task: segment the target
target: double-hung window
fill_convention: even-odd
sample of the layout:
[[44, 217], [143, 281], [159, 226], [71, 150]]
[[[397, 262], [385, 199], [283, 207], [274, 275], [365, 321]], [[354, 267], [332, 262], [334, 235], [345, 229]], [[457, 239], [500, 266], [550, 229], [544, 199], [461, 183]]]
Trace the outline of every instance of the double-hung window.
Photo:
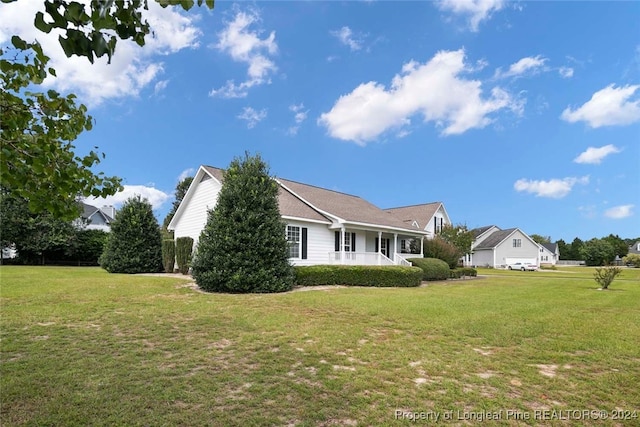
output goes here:
[[289, 258], [300, 258], [301, 250], [301, 230], [299, 226], [295, 226], [287, 225], [286, 235], [287, 241], [289, 245]]
[[513, 247], [516, 248], [520, 248], [522, 246], [522, 242], [521, 239], [513, 239]]

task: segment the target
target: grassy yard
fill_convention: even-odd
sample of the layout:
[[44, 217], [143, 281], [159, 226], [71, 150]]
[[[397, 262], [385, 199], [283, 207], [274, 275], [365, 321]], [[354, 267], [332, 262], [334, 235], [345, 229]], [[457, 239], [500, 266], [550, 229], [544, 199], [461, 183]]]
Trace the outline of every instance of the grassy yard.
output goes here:
[[[0, 266], [0, 426], [25, 425], [265, 426], [410, 425], [414, 411], [424, 418], [451, 416], [450, 423], [477, 425], [476, 418], [492, 414], [501, 418], [481, 425], [507, 424], [542, 425], [640, 425], [640, 418], [616, 422], [610, 417], [628, 415], [617, 410], [635, 411], [640, 416], [640, 269], [629, 269], [613, 283], [611, 291], [596, 291], [591, 269], [581, 268], [550, 272], [511, 272], [481, 271], [496, 276], [404, 289], [337, 288], [264, 295], [228, 295], [199, 293], [177, 278], [111, 275], [95, 268], [48, 268]], [[572, 412], [550, 411], [607, 410], [610, 418], [603, 422]]]

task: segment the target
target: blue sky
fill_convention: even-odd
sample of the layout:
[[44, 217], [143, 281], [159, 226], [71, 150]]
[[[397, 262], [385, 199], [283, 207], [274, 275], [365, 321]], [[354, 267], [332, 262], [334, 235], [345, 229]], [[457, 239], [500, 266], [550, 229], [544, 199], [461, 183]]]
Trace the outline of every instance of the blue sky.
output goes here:
[[440, 2], [217, 2], [214, 11], [196, 8], [187, 13], [160, 8], [152, 2], [147, 16], [157, 35], [143, 48], [120, 42], [111, 66], [102, 61], [92, 65], [82, 58], [66, 59], [53, 36], [38, 33], [31, 24], [40, 1], [23, 0], [0, 7], [0, 43], [14, 33], [40, 40], [59, 73], [45, 85], [78, 95], [95, 119], [95, 127], [76, 141], [80, 153], [97, 146], [108, 155], [97, 170], [122, 177], [127, 191], [106, 202], [116, 204], [137, 191], [152, 200], [160, 222], [170, 207], [177, 179], [194, 172], [200, 164], [222, 167], [246, 151], [263, 155], [274, 175], [361, 196], [382, 208], [443, 201], [452, 221], [472, 227], [494, 224], [567, 241], [616, 234], [628, 238], [640, 235], [640, 2], [508, 2], [497, 0], [448, 0]]

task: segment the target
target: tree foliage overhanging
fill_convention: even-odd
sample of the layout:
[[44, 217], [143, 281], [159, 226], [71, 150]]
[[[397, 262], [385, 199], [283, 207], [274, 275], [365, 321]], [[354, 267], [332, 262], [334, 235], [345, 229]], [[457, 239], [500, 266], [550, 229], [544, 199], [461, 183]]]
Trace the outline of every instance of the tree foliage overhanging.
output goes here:
[[290, 290], [293, 285], [294, 275], [292, 267], [288, 261], [288, 246], [285, 236], [285, 225], [281, 219], [278, 206], [278, 184], [269, 176], [267, 164], [258, 156], [250, 156], [246, 153], [243, 159], [237, 158], [233, 160], [224, 175], [224, 180], [215, 209], [209, 212], [206, 225], [200, 237], [192, 266], [193, 276], [200, 287], [206, 291], [215, 292], [247, 293], [254, 292], [278, 292]]
[[[103, 197], [114, 194], [121, 189], [121, 179], [94, 172], [93, 169], [105, 155], [95, 150], [84, 156], [76, 155], [74, 142], [82, 132], [91, 130], [94, 120], [88, 115], [86, 106], [77, 103], [75, 94], [62, 95], [54, 90], [40, 91], [38, 87], [47, 77], [56, 75], [55, 70], [48, 66], [49, 59], [37, 41], [26, 41], [13, 34], [10, 45], [0, 46], [0, 147], [2, 158], [0, 165], [0, 185], [16, 196], [26, 199], [31, 212], [49, 212], [56, 217], [71, 220], [79, 213], [75, 201], [80, 196]], [[109, 61], [115, 52], [117, 41], [131, 39], [142, 47], [151, 30], [143, 15], [143, 10], [148, 8], [146, 0], [97, 0], [85, 5], [76, 1], [62, 0], [44, 0], [44, 11], [37, 12], [33, 26], [47, 34], [54, 29], [62, 32], [58, 39], [66, 55], [85, 56], [92, 64], [95, 57], [108, 56]], [[156, 0], [161, 6], [178, 5], [187, 11], [195, 4], [195, 0]], [[197, 4], [213, 8], [214, 0], [197, 0]], [[1, 0], [10, 4], [16, 0]]]

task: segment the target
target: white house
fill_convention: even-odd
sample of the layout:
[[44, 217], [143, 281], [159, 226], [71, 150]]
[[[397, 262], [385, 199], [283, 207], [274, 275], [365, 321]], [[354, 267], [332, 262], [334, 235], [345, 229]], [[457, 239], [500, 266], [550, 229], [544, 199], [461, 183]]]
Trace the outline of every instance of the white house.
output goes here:
[[426, 232], [428, 238], [432, 238], [439, 234], [445, 226], [451, 226], [452, 224], [448, 214], [442, 202], [435, 202], [431, 203], [384, 209], [385, 211], [399, 218], [406, 224], [420, 229]]
[[539, 259], [540, 265], [544, 264], [551, 265], [556, 265], [560, 255], [559, 250], [557, 243], [542, 243], [538, 245], [540, 246]]
[[[290, 261], [295, 265], [342, 264], [377, 265], [410, 265], [400, 253], [400, 241], [408, 239], [421, 238], [428, 233], [401, 220], [359, 197], [298, 182], [277, 178], [279, 186], [279, 209], [286, 226], [285, 235], [290, 244]], [[192, 237], [195, 246], [207, 220], [207, 212], [215, 207], [223, 181], [223, 169], [201, 165], [168, 227], [176, 237]]]
[[472, 245], [472, 253], [464, 258], [464, 264], [469, 266], [473, 265], [478, 266], [489, 266], [495, 268], [500, 268], [516, 262], [528, 263], [539, 265], [539, 258], [540, 246], [532, 239], [528, 235], [517, 228], [513, 228], [502, 230], [496, 226], [492, 225], [471, 230], [474, 233], [475, 239]]
[[115, 216], [115, 208], [112, 206], [104, 206], [100, 208], [81, 202], [81, 206], [82, 210], [80, 218], [75, 221], [75, 225], [87, 229], [96, 229], [108, 232], [110, 231], [110, 225]]

